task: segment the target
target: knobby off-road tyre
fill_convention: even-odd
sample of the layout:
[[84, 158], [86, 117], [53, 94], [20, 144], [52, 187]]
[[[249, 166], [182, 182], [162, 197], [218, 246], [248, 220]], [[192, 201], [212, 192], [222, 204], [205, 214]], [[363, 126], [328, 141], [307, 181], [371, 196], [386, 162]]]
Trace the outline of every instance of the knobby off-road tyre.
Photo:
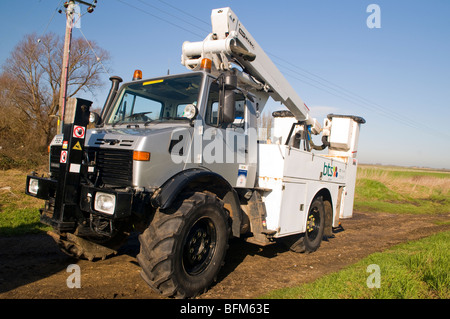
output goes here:
[[288, 246], [291, 251], [299, 253], [310, 253], [316, 251], [320, 246], [324, 234], [325, 220], [325, 214], [324, 203], [322, 197], [316, 197], [313, 201], [308, 212], [306, 223], [306, 230], [304, 234], [291, 236], [285, 240], [285, 244]]
[[230, 226], [228, 212], [224, 209], [223, 204], [214, 194], [207, 192], [196, 192], [191, 194], [187, 194], [169, 210], [163, 212], [158, 210], [149, 226], [139, 237], [141, 247], [137, 259], [142, 268], [141, 275], [151, 288], [165, 296], [179, 298], [191, 298], [206, 291], [215, 280], [223, 263], [227, 248], [230, 231]]

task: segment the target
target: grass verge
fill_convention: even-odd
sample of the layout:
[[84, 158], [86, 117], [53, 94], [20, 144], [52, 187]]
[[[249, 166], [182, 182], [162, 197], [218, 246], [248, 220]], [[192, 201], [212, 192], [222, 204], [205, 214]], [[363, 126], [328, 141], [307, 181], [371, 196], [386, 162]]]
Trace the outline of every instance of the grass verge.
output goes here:
[[371, 212], [403, 213], [420, 214], [441, 214], [450, 212], [450, 172], [425, 170], [420, 169], [392, 168], [373, 166], [360, 166], [358, 170], [355, 199], [355, 210], [361, 210]]
[[[377, 299], [450, 298], [450, 281], [449, 277], [450, 253], [450, 232], [445, 232], [421, 240], [400, 245], [381, 253], [375, 253], [355, 264], [339, 272], [325, 276], [311, 283], [295, 287], [276, 290], [269, 293], [261, 298], [290, 299], [329, 299], [352, 298]], [[377, 213], [378, 212], [420, 214], [448, 214], [450, 210], [450, 172], [394, 167], [367, 166], [363, 165], [358, 168], [355, 199], [355, 210]], [[368, 288], [367, 280], [373, 274], [367, 271], [371, 269], [372, 265], [378, 265], [380, 272], [380, 288]]]
[[25, 195], [26, 173], [22, 171], [12, 169], [10, 170], [0, 171], [1, 176], [0, 181], [0, 236], [9, 236], [20, 235], [30, 233], [36, 233], [49, 230], [51, 229], [40, 223], [39, 218], [39, 208], [44, 207], [44, 201]]
[[[260, 297], [270, 299], [416, 299], [450, 299], [450, 275], [448, 270], [450, 263], [450, 232], [442, 232], [420, 240], [398, 245], [384, 252], [372, 254], [355, 264], [335, 273], [323, 277], [311, 283], [291, 288], [287, 288], [273, 291]], [[378, 276], [379, 282], [379, 288], [375, 287]]]

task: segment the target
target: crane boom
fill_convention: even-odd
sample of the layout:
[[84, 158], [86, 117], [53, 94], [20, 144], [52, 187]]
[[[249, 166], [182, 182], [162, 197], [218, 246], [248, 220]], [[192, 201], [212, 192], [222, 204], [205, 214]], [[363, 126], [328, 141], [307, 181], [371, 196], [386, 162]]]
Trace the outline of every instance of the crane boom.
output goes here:
[[212, 59], [216, 74], [231, 69], [233, 62], [242, 68], [244, 73], [239, 72], [239, 80], [242, 85], [250, 87], [249, 91], [264, 91], [276, 101], [280, 102], [290, 110], [297, 120], [307, 122], [312, 128], [312, 133], [319, 134], [321, 130], [320, 124], [313, 118], [309, 117], [309, 110], [303, 101], [264, 51], [230, 8], [212, 9], [211, 19], [212, 25], [212, 32], [203, 41], [183, 43], [182, 64], [191, 69], [198, 69], [203, 58]]

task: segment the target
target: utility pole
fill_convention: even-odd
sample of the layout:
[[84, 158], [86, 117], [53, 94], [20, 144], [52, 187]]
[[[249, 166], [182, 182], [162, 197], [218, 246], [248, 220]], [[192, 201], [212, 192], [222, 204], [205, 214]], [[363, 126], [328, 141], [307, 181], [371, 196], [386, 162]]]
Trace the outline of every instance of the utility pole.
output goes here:
[[75, 5], [74, 1], [70, 1], [63, 4], [66, 8], [66, 25], [65, 40], [63, 52], [62, 69], [60, 91], [59, 108], [58, 129], [58, 133], [62, 133], [64, 119], [64, 115], [67, 98], [67, 93], [68, 73], [70, 53], [71, 40], [72, 36], [73, 23], [74, 5]]
[[94, 0], [92, 4], [90, 4], [84, 1], [76, 0], [71, 0], [63, 4], [66, 9], [66, 24], [65, 39], [63, 53], [61, 81], [60, 90], [59, 109], [58, 130], [57, 128], [58, 133], [62, 133], [63, 127], [65, 110], [67, 99], [68, 76], [70, 53], [72, 34], [74, 23], [74, 15], [76, 2], [83, 4], [88, 6], [87, 12], [92, 13], [96, 6], [97, 0]]

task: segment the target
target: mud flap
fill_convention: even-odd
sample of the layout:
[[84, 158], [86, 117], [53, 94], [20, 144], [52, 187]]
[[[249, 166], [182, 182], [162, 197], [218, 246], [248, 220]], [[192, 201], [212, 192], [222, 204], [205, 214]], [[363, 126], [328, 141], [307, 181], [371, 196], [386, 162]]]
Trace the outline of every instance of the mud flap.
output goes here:
[[246, 238], [247, 241], [259, 245], [264, 246], [275, 243], [272, 239], [273, 235], [275, 235], [277, 231], [268, 230], [266, 226], [266, 212], [265, 205], [262, 200], [261, 196], [256, 190], [252, 195], [248, 203], [249, 209], [249, 216], [251, 231], [254, 236]]

